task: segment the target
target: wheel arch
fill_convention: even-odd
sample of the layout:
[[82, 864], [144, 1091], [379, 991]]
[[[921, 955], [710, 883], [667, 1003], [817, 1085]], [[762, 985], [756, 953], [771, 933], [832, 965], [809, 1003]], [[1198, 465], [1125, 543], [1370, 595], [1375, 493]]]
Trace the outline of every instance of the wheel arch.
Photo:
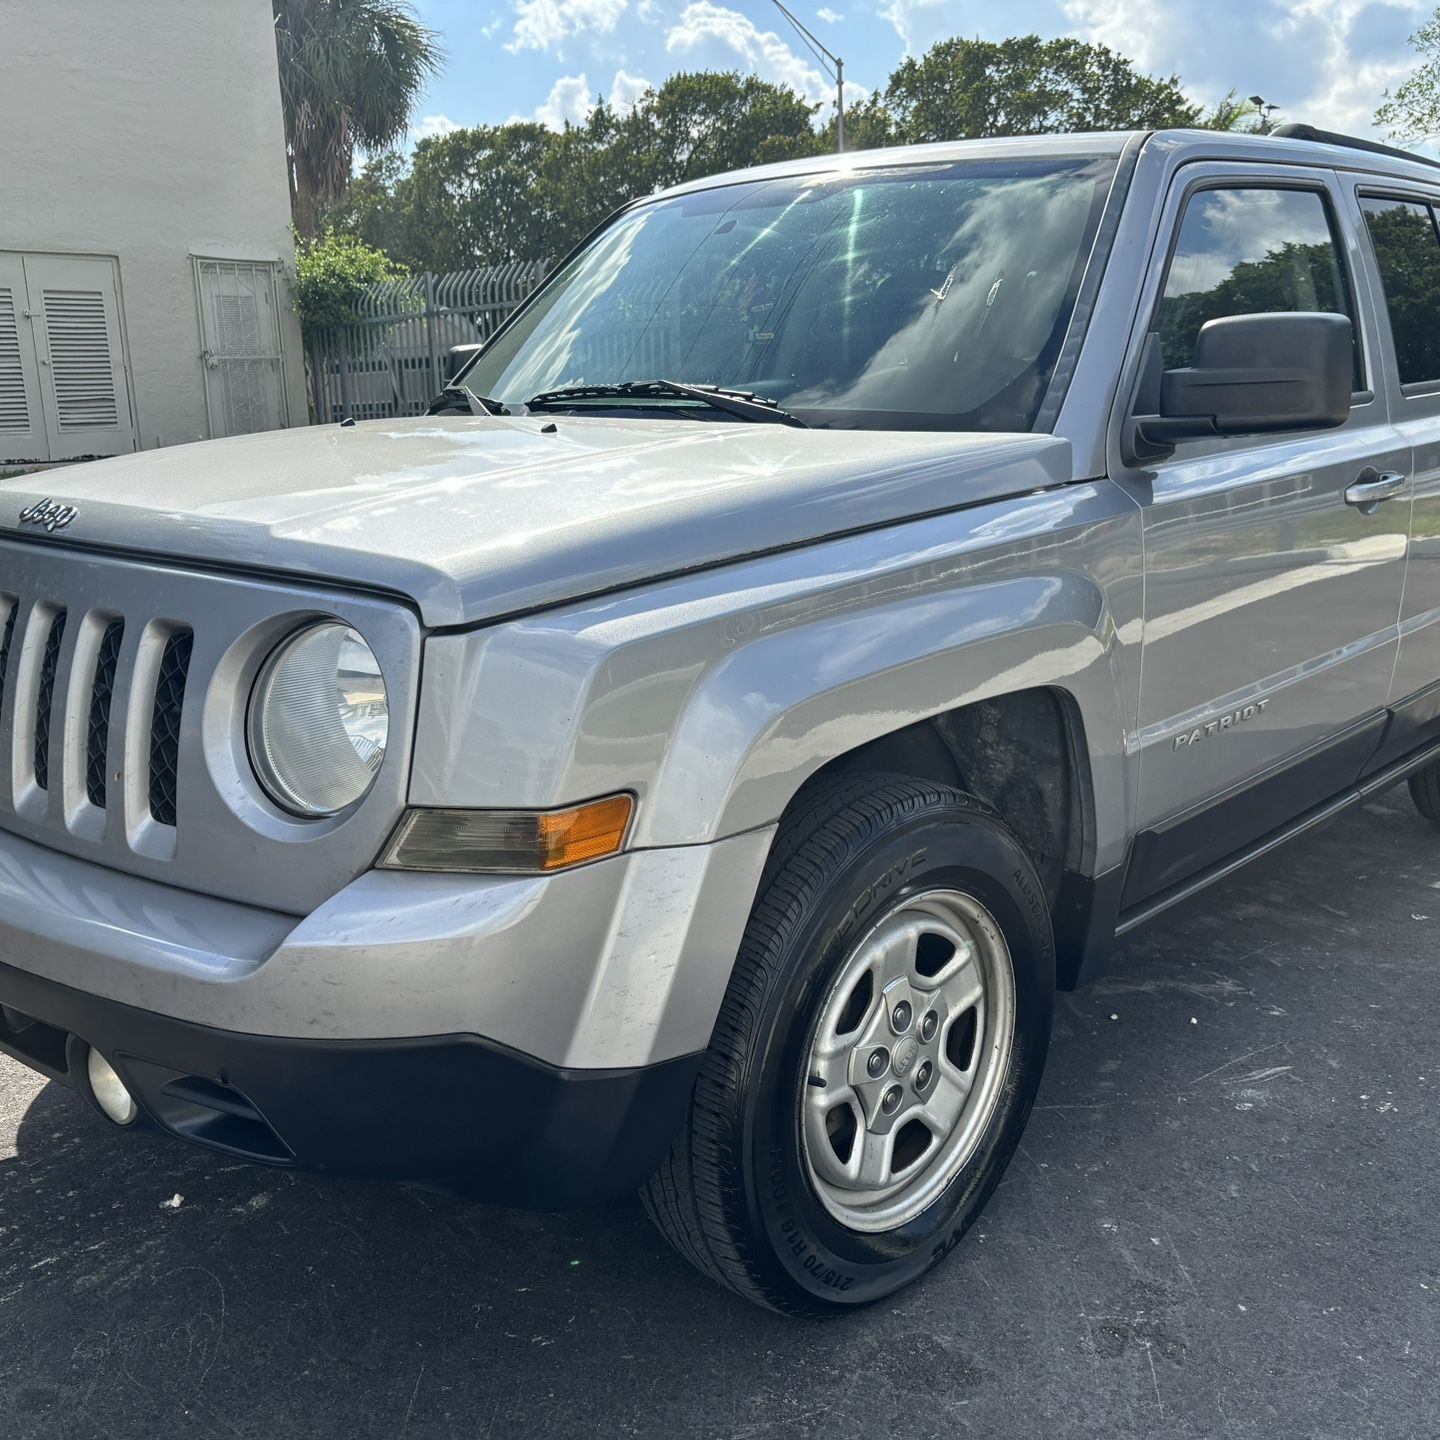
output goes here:
[[677, 718], [664, 761], [642, 805], [643, 843], [696, 843], [778, 822], [803, 786], [821, 773], [873, 768], [961, 783], [1005, 813], [1004, 792], [1015, 794], [1020, 762], [1041, 767], [1049, 801], [1010, 821], [1016, 830], [1030, 835], [1035, 851], [1080, 874], [1097, 875], [1123, 858], [1128, 810], [1121, 648], [1103, 588], [1084, 573], [1035, 573], [840, 617], [818, 616], [808, 624], [747, 638], [721, 662], [706, 668]]

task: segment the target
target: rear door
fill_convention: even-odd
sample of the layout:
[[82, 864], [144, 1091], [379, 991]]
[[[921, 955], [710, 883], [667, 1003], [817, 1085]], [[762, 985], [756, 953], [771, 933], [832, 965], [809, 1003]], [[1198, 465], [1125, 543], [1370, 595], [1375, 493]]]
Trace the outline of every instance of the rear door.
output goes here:
[[1408, 465], [1413, 494], [1411, 548], [1401, 614], [1399, 653], [1390, 697], [1396, 713], [1381, 761], [1394, 759], [1440, 735], [1440, 244], [1436, 208], [1440, 185], [1431, 188], [1378, 179], [1356, 186], [1357, 223], [1365, 235], [1366, 247], [1384, 303], [1381, 320], [1391, 412], [1409, 449]]
[[1356, 326], [1354, 409], [1343, 428], [1299, 434], [1183, 441], [1165, 461], [1120, 472], [1145, 513], [1145, 609], [1139, 731], [1138, 837], [1125, 889], [1128, 908], [1276, 829], [1351, 784], [1378, 745], [1398, 646], [1398, 620], [1408, 544], [1409, 500], [1362, 508], [1347, 501], [1347, 489], [1377, 472], [1408, 470], [1409, 450], [1371, 387], [1377, 341], [1365, 277], [1334, 176], [1301, 167], [1185, 166], [1175, 182], [1132, 345], [1157, 331], [1167, 368], [1187, 365], [1201, 324], [1219, 316], [1284, 310], [1344, 312]]

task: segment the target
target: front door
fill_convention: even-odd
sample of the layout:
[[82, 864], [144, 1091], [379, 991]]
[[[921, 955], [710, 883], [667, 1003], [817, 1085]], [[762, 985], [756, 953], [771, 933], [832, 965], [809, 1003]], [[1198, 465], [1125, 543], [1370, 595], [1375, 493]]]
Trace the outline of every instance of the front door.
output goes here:
[[1325, 432], [1182, 442], [1170, 459], [1127, 477], [1144, 510], [1145, 612], [1138, 745], [1141, 751], [1136, 844], [1125, 889], [1127, 907], [1166, 889], [1332, 797], [1353, 782], [1378, 742], [1395, 661], [1408, 540], [1409, 501], [1360, 505], [1347, 501], [1347, 489], [1376, 472], [1407, 471], [1410, 453], [1369, 386], [1375, 339], [1346, 257], [1329, 177], [1286, 169], [1281, 176], [1198, 167], [1179, 181], [1149, 325], [1159, 335], [1166, 368], [1188, 365], [1200, 325], [1220, 316], [1288, 310], [1347, 313], [1356, 325], [1354, 410], [1344, 427]]

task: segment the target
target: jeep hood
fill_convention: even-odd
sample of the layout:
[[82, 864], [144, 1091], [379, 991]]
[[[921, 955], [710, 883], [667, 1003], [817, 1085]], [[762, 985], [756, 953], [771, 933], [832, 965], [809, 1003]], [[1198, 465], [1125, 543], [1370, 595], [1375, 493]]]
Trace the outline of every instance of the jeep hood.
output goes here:
[[[1071, 478], [1070, 444], [1051, 436], [811, 430], [764, 424], [647, 419], [448, 416], [280, 431], [146, 452], [0, 481], [0, 533], [288, 575], [405, 595], [432, 627], [473, 623], [693, 569], [1063, 483]], [[75, 518], [55, 531], [19, 520], [20, 511], [46, 497], [76, 508]]]

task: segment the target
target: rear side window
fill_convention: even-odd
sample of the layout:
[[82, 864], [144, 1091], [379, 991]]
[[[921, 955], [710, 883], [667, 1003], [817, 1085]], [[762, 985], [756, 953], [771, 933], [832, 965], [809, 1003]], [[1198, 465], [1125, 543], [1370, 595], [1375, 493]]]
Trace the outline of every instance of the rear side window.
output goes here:
[[[1165, 368], [1190, 366], [1200, 328], [1213, 319], [1246, 314], [1285, 312], [1329, 312], [1354, 317], [1328, 206], [1322, 194], [1306, 190], [1254, 187], [1230, 187], [1196, 191], [1187, 202], [1159, 308], [1158, 325]], [[1359, 386], [1358, 343], [1355, 375]]]
[[1440, 244], [1430, 206], [1418, 202], [1378, 197], [1360, 198], [1383, 285], [1401, 384], [1440, 380]]

